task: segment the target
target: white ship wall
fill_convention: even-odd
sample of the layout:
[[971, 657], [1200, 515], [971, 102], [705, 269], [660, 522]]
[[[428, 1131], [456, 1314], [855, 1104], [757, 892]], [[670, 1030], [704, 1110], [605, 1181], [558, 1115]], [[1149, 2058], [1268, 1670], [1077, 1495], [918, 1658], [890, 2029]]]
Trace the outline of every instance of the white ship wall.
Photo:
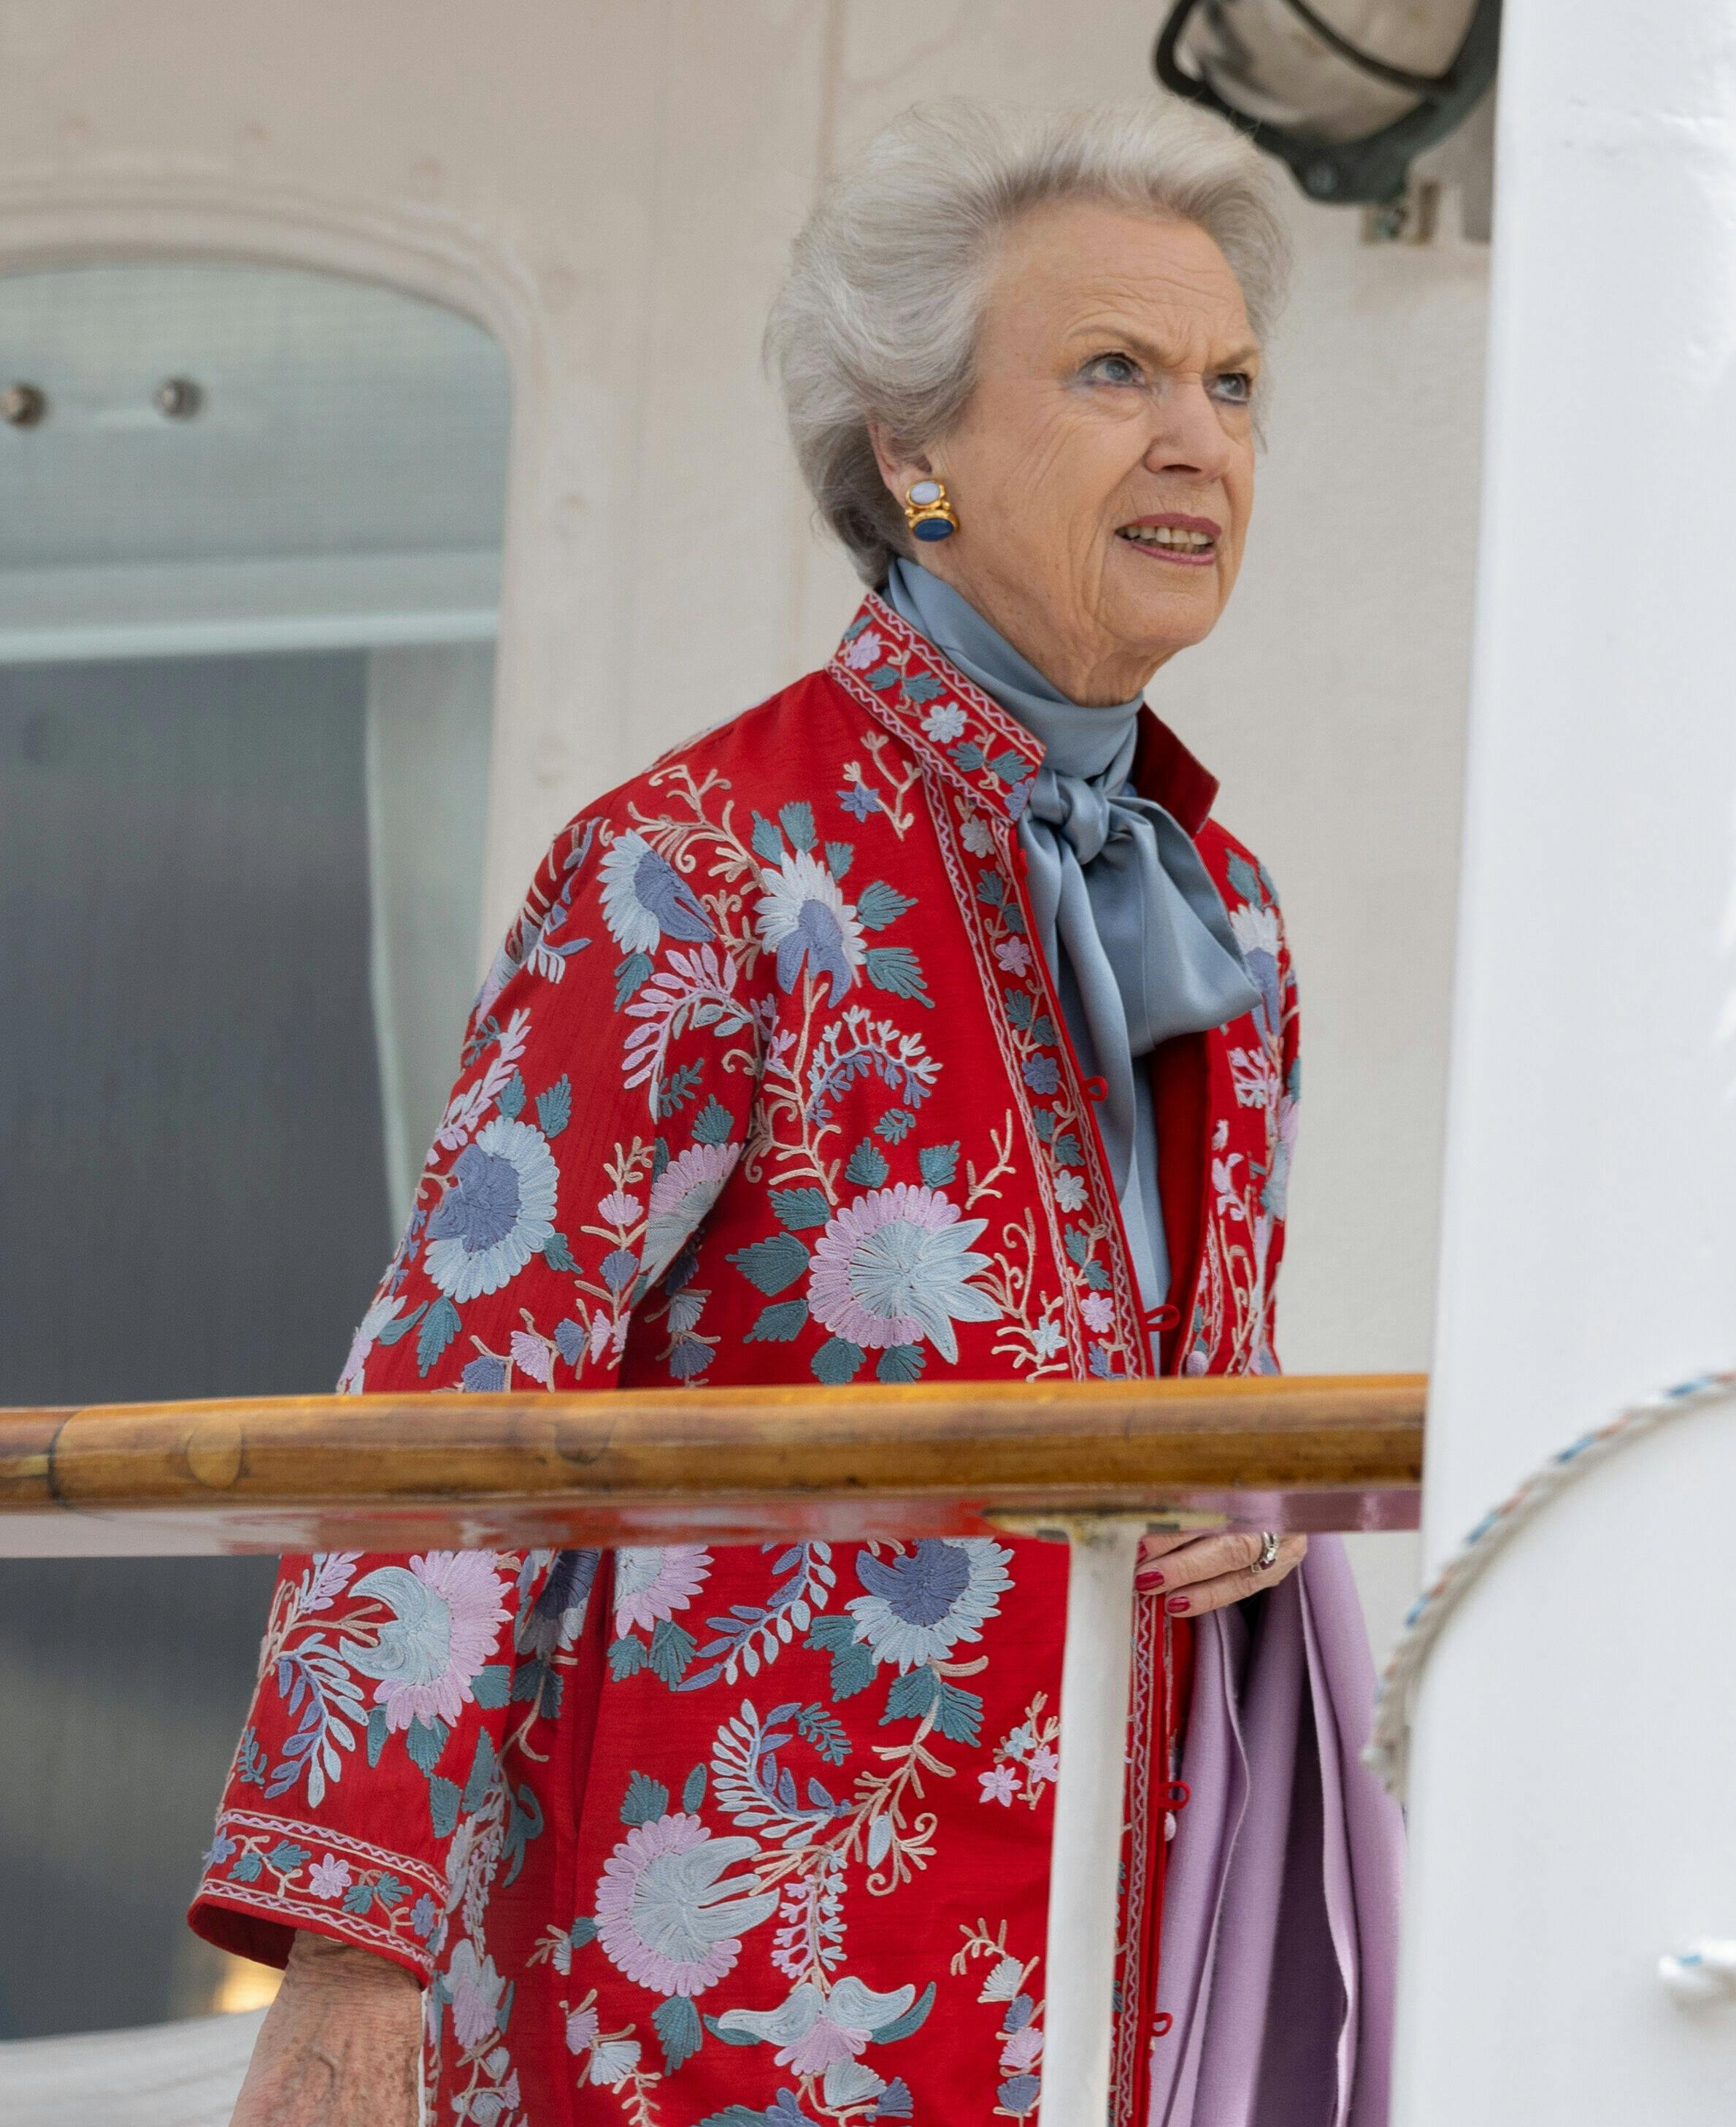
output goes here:
[[[297, 262], [394, 282], [472, 313], [502, 339], [517, 388], [484, 930], [492, 941], [552, 829], [576, 808], [684, 735], [744, 707], [824, 657], [854, 600], [848, 570], [813, 537], [757, 356], [760, 326], [787, 244], [828, 168], [911, 101], [959, 92], [1051, 102], [1145, 94], [1160, 0], [519, 0], [509, 9], [474, 0], [0, 0], [0, 269], [121, 255], [223, 256]], [[1478, 453], [1487, 253], [1449, 235], [1428, 249], [1362, 246], [1354, 216], [1304, 204], [1284, 181], [1299, 252], [1297, 294], [1276, 351], [1278, 384], [1256, 528], [1239, 597], [1217, 637], [1160, 678], [1153, 700], [1223, 777], [1222, 817], [1264, 854], [1283, 890], [1300, 964], [1309, 1056], [1280, 1346], [1292, 1371], [1423, 1367], [1428, 1359]], [[1358, 1561], [1377, 1642], [1388, 1633], [1415, 1573], [1411, 1539], [1360, 1539]]]

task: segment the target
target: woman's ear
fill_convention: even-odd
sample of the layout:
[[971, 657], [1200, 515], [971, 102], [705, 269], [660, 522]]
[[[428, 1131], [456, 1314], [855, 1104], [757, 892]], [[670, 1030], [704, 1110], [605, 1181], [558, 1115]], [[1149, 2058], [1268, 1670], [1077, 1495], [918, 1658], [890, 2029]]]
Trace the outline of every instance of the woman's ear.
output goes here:
[[884, 424], [870, 420], [867, 428], [881, 480], [896, 500], [902, 504], [911, 486], [918, 481], [933, 476], [933, 469], [926, 454], [908, 457], [894, 448]]

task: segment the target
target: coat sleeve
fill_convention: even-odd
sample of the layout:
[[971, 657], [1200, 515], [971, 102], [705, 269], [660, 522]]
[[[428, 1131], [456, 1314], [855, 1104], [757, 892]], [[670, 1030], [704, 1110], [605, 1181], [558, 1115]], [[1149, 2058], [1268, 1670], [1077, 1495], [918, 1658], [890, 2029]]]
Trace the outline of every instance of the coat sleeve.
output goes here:
[[[616, 1386], [631, 1317], [653, 1286], [679, 1287], [683, 1251], [743, 1154], [759, 1069], [760, 1026], [744, 974], [675, 861], [601, 813], [581, 816], [557, 837], [485, 983], [466, 1032], [460, 1073], [424, 1169], [405, 1236], [358, 1330], [339, 1386], [344, 1391], [605, 1388]], [[576, 1637], [591, 1574], [572, 1568], [580, 1554], [453, 1552], [380, 1556], [344, 1552], [286, 1559], [268, 1622], [254, 1699], [233, 1762], [190, 1923], [218, 1946], [281, 1966], [299, 1927], [348, 1941], [401, 1963], [426, 1982], [446, 1905], [448, 1859], [484, 1820], [513, 1836], [498, 1767], [515, 1727], [536, 1717], [549, 1666]], [[665, 1306], [677, 1375], [680, 1332]]]

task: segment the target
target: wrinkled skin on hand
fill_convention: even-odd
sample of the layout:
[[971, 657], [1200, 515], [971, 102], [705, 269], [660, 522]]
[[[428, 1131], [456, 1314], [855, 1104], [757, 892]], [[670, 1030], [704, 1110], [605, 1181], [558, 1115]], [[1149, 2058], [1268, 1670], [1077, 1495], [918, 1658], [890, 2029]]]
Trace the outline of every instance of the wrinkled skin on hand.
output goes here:
[[280, 1991], [262, 2025], [230, 2127], [416, 2127], [422, 2009], [420, 1987], [410, 1972], [372, 1953], [309, 1933], [297, 1935]]
[[1258, 1532], [1226, 1532], [1203, 1535], [1180, 1534], [1149, 1536], [1143, 1539], [1135, 1584], [1138, 1593], [1162, 1599], [1171, 1615], [1198, 1617], [1277, 1585], [1297, 1568], [1307, 1551], [1306, 1535], [1287, 1535], [1281, 1538], [1276, 1561], [1265, 1570], [1254, 1570], [1264, 1540]]

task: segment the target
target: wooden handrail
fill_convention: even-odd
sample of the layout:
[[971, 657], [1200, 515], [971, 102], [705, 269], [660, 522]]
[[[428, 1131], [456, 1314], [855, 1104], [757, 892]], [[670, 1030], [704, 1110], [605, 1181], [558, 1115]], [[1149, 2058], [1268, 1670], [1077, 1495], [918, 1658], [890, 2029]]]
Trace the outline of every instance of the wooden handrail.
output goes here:
[[1175, 1522], [1317, 1529], [1414, 1527], [1421, 1476], [1425, 1376], [1365, 1376], [931, 1384], [840, 1388], [791, 1386], [268, 1399], [0, 1411], [0, 1556], [524, 1546], [969, 1533], [1031, 1524], [1045, 1513], [1112, 1510]]

